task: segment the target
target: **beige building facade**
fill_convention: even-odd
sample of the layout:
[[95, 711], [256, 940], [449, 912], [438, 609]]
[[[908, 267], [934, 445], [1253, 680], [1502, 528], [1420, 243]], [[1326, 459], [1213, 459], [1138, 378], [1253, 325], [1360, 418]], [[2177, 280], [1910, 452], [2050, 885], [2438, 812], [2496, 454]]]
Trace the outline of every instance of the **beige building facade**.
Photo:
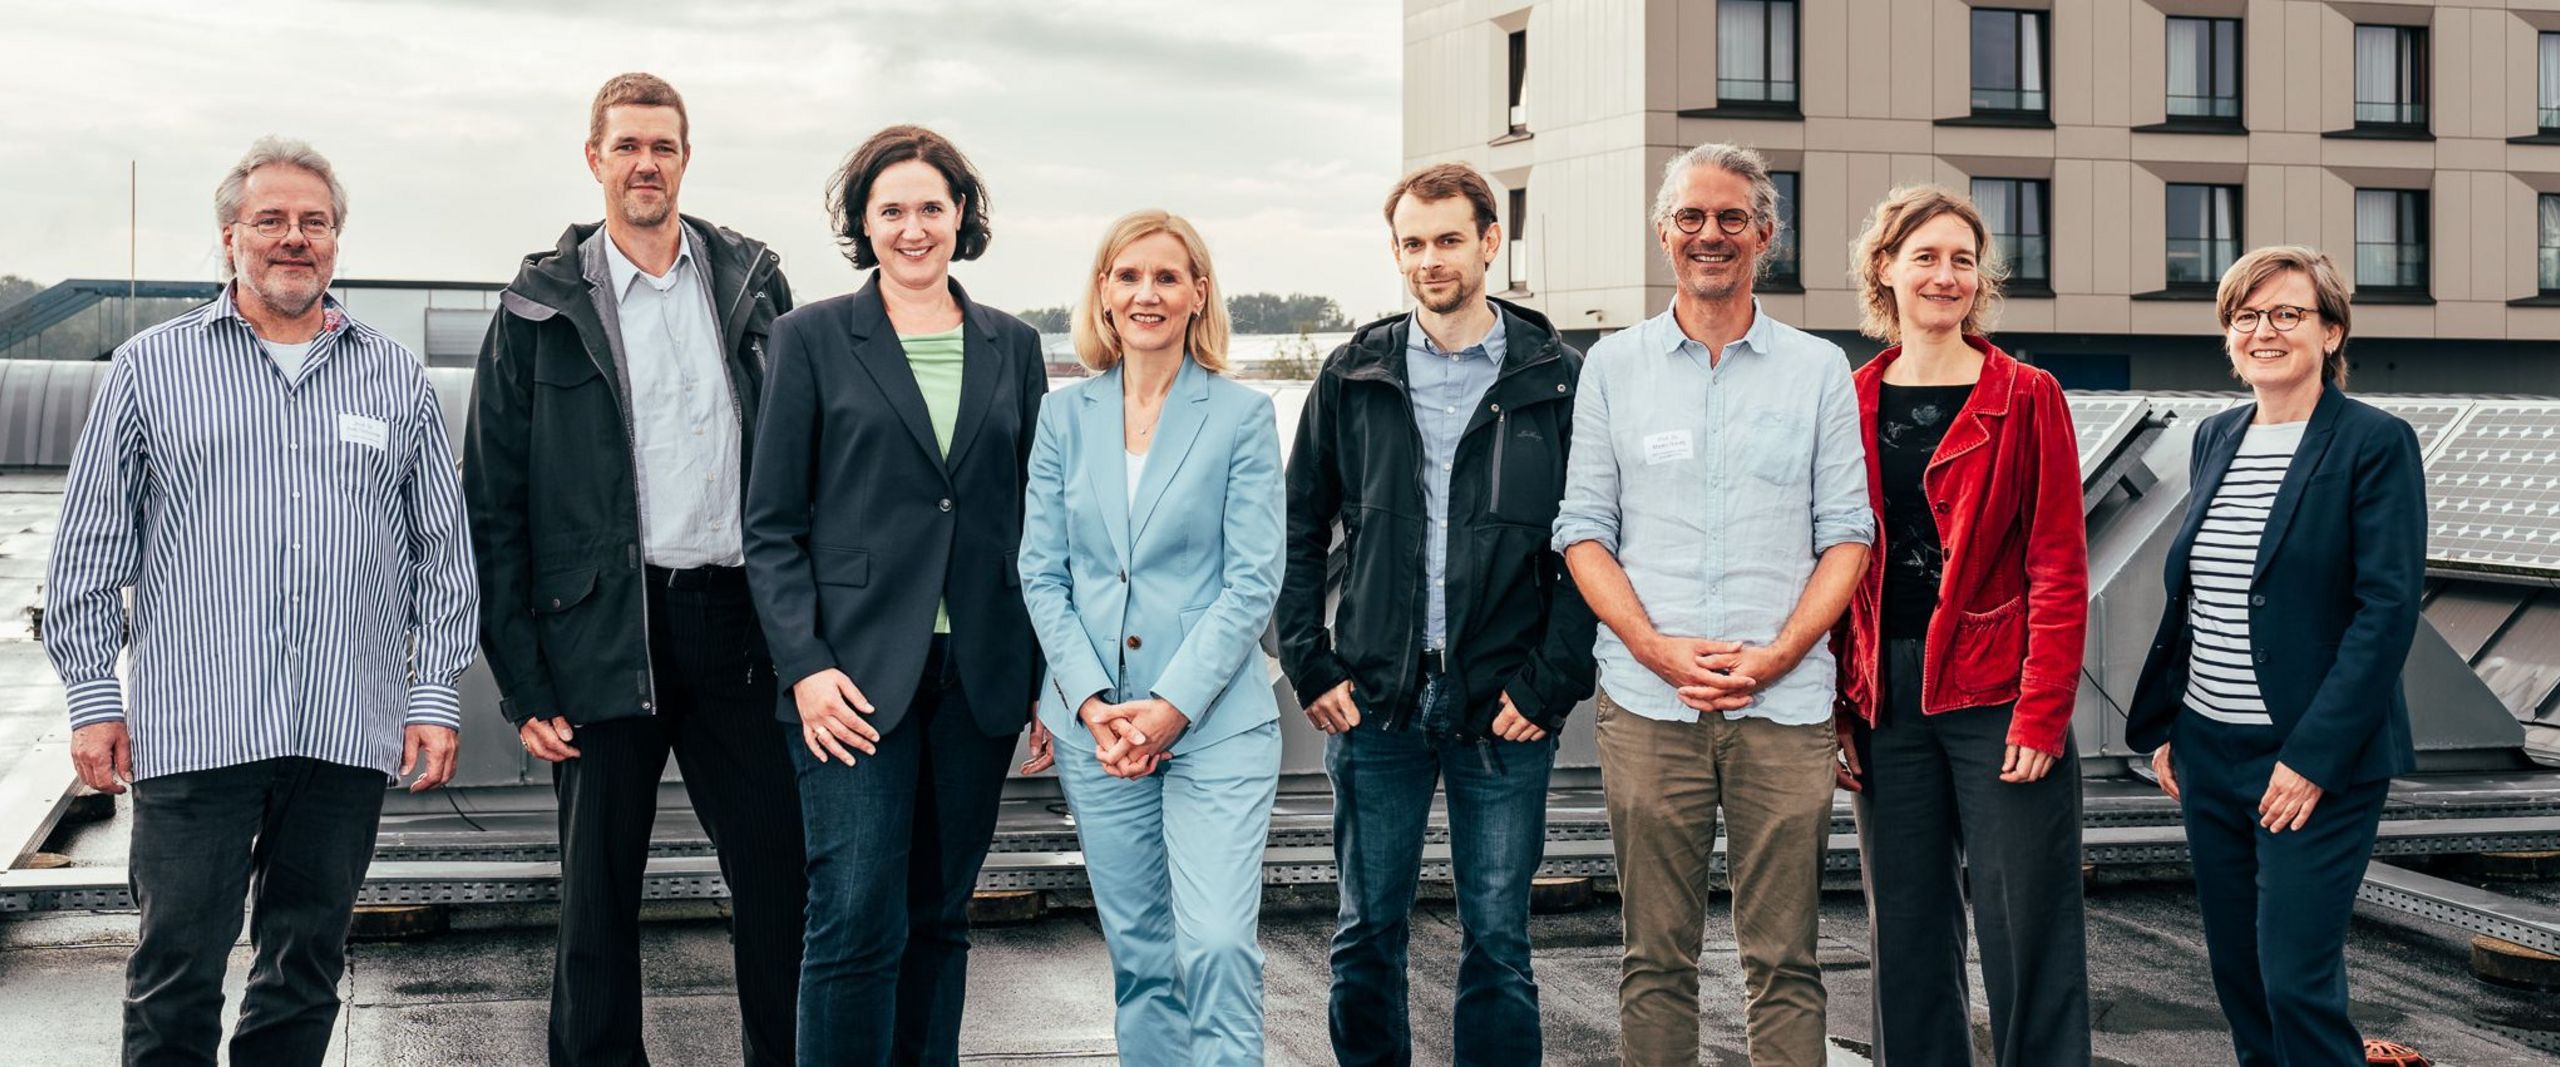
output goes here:
[[1928, 180], [1970, 191], [1990, 216], [2015, 278], [1996, 336], [2082, 388], [2218, 388], [2230, 384], [2217, 352], [2210, 283], [2243, 248], [2301, 242], [2329, 251], [2356, 284], [2354, 374], [2362, 389], [2560, 392], [2560, 0], [2376, 3], [2300, 0], [1405, 0], [1405, 163], [1463, 160], [1484, 169], [1502, 192], [1510, 246], [1493, 280], [1573, 332], [1622, 329], [1667, 306], [1672, 284], [1646, 216], [1662, 165], [1681, 148], [1712, 140], [1755, 145], [1781, 173], [1792, 227], [1780, 273], [1763, 286], [1766, 310], [1862, 352], [1848, 252], [1872, 205], [1897, 184]]

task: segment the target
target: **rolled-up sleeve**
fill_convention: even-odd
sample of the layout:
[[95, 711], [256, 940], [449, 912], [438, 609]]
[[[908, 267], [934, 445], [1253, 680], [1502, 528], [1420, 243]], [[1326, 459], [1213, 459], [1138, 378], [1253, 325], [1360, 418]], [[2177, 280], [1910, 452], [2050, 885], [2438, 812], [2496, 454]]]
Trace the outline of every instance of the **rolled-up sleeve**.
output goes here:
[[1584, 360], [1576, 392], [1572, 432], [1574, 447], [1570, 450], [1564, 494], [1553, 527], [1552, 547], [1560, 554], [1579, 542], [1594, 541], [1615, 555], [1618, 551], [1621, 514], [1619, 470], [1610, 423], [1609, 358], [1596, 350]]
[[1813, 551], [1818, 555], [1837, 545], [1849, 543], [1873, 545], [1876, 533], [1874, 516], [1869, 503], [1866, 455], [1858, 405], [1845, 355], [1826, 365], [1818, 416], [1813, 488]]

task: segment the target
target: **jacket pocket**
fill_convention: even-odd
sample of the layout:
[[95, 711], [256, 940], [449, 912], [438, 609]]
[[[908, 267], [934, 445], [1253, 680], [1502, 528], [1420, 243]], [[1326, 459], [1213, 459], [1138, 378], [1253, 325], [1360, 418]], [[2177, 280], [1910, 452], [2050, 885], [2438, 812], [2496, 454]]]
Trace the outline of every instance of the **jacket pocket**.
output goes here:
[[544, 574], [534, 583], [531, 608], [534, 615], [551, 615], [567, 611], [588, 599], [596, 585], [597, 573], [594, 568], [580, 568]]
[[868, 585], [870, 567], [870, 553], [866, 550], [841, 548], [812, 544], [810, 550], [813, 577], [818, 584], [859, 587]]
[[1945, 675], [1951, 680], [1960, 678], [1985, 683], [1980, 685], [1951, 686], [1960, 694], [2003, 692], [2013, 689], [2023, 670], [2026, 623], [2023, 594], [1984, 612], [1959, 612], [1949, 653], [1959, 658], [1958, 668]]
[[532, 377], [537, 384], [557, 388], [575, 388], [600, 377], [600, 369], [582, 346], [574, 345], [546, 346], [538, 352], [534, 364]]

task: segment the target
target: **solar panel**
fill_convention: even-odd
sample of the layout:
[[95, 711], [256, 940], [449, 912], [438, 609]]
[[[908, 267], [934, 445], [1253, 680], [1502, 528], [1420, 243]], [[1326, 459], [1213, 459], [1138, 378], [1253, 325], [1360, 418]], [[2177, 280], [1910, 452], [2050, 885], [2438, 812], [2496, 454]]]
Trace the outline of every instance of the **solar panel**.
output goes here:
[[2416, 431], [2423, 457], [2433, 457], [2447, 430], [2451, 429], [2476, 401], [2461, 399], [2438, 399], [2378, 396], [2360, 398], [2373, 406], [2402, 418]]
[[2148, 399], [2137, 396], [2109, 395], [2104, 396], [2072, 395], [2067, 398], [2076, 432], [2079, 464], [2084, 480], [2096, 474], [2098, 466], [2104, 462], [2132, 435], [2149, 406]]
[[2223, 411], [2240, 402], [2240, 398], [2228, 396], [2177, 396], [2173, 397], [2154, 397], [2150, 399], [2151, 410], [2176, 424], [2190, 424]]
[[2560, 401], [2476, 401], [2441, 437], [2427, 466], [2430, 523], [2428, 557], [2434, 563], [2456, 568], [2535, 574], [2560, 574]]

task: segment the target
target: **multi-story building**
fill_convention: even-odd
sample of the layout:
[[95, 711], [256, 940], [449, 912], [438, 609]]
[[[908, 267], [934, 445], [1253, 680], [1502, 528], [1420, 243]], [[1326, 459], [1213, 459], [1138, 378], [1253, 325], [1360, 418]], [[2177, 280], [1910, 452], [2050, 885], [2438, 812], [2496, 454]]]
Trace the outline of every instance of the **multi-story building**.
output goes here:
[[2080, 388], [2227, 388], [2210, 299], [2221, 270], [2247, 247], [2298, 242], [2328, 250], [2355, 284], [2353, 382], [2370, 390], [2560, 393], [2560, 389], [2560, 0], [2372, 3], [2308, 0], [1406, 0], [1405, 152], [1409, 166], [1455, 158], [1480, 166], [1506, 194], [1509, 247], [1493, 283], [1578, 332], [1622, 329], [1667, 306], [1672, 284], [1646, 216], [1662, 165], [1681, 148], [1711, 140], [1753, 144], [1780, 170], [1787, 233], [1762, 292], [1767, 311], [1865, 353], [1848, 259], [1872, 205], [1897, 184], [1929, 180], [1972, 193], [2012, 271], [1997, 337]]

